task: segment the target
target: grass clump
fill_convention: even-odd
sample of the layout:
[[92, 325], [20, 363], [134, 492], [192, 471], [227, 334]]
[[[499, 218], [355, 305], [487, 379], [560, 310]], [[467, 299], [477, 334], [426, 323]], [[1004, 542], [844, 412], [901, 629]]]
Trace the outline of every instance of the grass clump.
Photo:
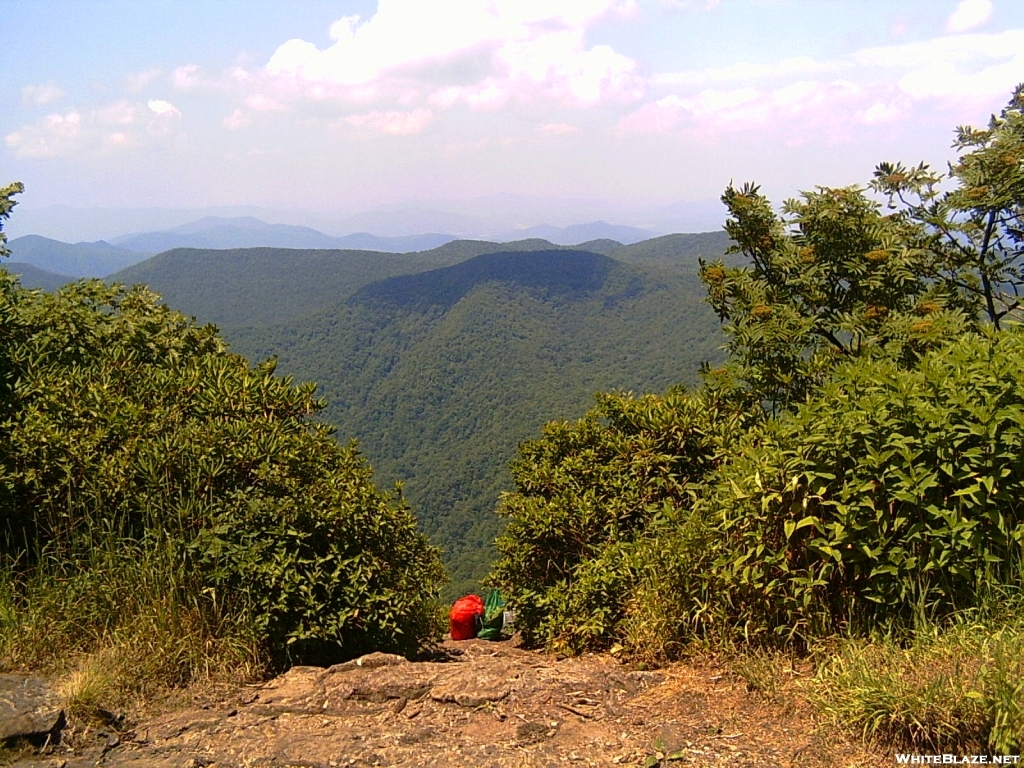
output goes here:
[[847, 640], [835, 655], [821, 664], [810, 688], [810, 698], [829, 720], [859, 730], [865, 738], [887, 745], [920, 751], [1013, 754], [1024, 748], [1024, 620], [1019, 615], [1000, 618], [959, 618], [946, 626], [922, 628], [909, 642], [901, 643], [891, 637]]

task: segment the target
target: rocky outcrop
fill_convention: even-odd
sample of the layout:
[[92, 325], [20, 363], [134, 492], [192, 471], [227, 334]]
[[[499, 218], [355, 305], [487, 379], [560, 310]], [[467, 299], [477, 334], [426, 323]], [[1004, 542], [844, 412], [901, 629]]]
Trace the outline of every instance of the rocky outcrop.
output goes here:
[[61, 730], [66, 723], [59, 697], [42, 678], [2, 673], [0, 677], [0, 742], [10, 742], [21, 740], [42, 743], [59, 741]]
[[684, 664], [657, 672], [629, 669], [608, 656], [591, 655], [561, 660], [501, 643], [476, 640], [447, 644], [434, 662], [415, 662], [387, 654], [373, 654], [331, 668], [297, 667], [261, 686], [238, 689], [230, 696], [146, 719], [123, 733], [70, 732], [63, 746], [17, 762], [18, 768], [154, 767], [159, 768], [336, 768], [340, 766], [408, 766], [418, 768], [519, 768], [526, 766], [711, 765], [778, 766], [831, 766], [841, 757], [845, 765], [889, 764], [838, 742], [830, 743], [816, 733], [807, 712], [751, 695], [740, 681], [719, 669]]

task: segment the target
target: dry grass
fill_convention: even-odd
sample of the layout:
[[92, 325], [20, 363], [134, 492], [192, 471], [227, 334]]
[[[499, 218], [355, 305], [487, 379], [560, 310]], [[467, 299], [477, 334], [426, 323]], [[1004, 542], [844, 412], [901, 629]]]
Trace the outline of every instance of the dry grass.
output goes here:
[[103, 713], [135, 709], [139, 703], [172, 689], [219, 680], [243, 680], [258, 677], [265, 672], [256, 635], [246, 627], [202, 609], [182, 586], [183, 576], [162, 553], [127, 546], [118, 553], [96, 552], [88, 567], [56, 569], [38, 568], [15, 582], [10, 575], [0, 577], [0, 671], [29, 671], [51, 675], [59, 681], [69, 715], [85, 720], [106, 719]]
[[923, 630], [906, 646], [889, 639], [847, 642], [834, 657], [823, 662], [809, 691], [812, 700], [831, 721], [858, 729], [866, 740], [918, 751], [1016, 753], [1024, 746], [1024, 619], [1013, 618], [1003, 621], [960, 621], [947, 628]]

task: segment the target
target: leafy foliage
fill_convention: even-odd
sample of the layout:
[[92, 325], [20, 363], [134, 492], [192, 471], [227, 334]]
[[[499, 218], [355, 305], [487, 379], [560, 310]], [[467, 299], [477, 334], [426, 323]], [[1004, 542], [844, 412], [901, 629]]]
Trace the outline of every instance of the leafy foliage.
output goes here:
[[553, 649], [575, 651], [606, 646], [627, 614], [627, 605], [640, 580], [645, 540], [671, 529], [693, 503], [696, 489], [719, 464], [724, 447], [743, 426], [744, 418], [723, 393], [708, 389], [690, 396], [680, 387], [658, 396], [600, 395], [596, 407], [578, 422], [552, 422], [545, 426], [542, 439], [521, 444], [519, 457], [512, 466], [518, 492], [505, 495], [498, 512], [511, 520], [498, 542], [499, 557], [489, 578], [516, 606], [528, 641], [542, 641]]
[[401, 497], [376, 489], [368, 466], [353, 446], [339, 446], [328, 427], [310, 419], [324, 407], [311, 385], [296, 386], [275, 374], [272, 361], [252, 368], [243, 357], [230, 353], [212, 326], [201, 327], [163, 306], [149, 291], [81, 282], [51, 295], [23, 290], [3, 274], [4, 352], [10, 366], [0, 442], [3, 553], [28, 585], [34, 571], [57, 563], [63, 572], [87, 567], [99, 545], [110, 541], [168, 552], [190, 576], [176, 587], [213, 625], [241, 624], [262, 638], [265, 655], [294, 661], [351, 656], [374, 647], [409, 652], [436, 630], [432, 599], [443, 577], [437, 551], [426, 543]]
[[969, 337], [927, 355], [914, 370], [902, 370], [889, 359], [843, 364], [815, 398], [792, 414], [768, 423], [745, 438], [702, 500], [705, 518], [715, 531], [715, 559], [709, 571], [709, 591], [722, 595], [721, 613], [749, 636], [775, 632], [798, 638], [883, 626], [911, 626], [918, 615], [940, 617], [975, 604], [988, 585], [1019, 583], [1022, 566], [1024, 471], [1018, 459], [1024, 447], [1024, 382], [1018, 374], [1024, 364], [1024, 333], [1017, 331]]
[[921, 352], [964, 326], [959, 304], [939, 286], [925, 280], [922, 249], [908, 245], [919, 232], [903, 219], [883, 216], [878, 206], [858, 188], [818, 189], [786, 203], [783, 218], [777, 215], [755, 185], [747, 185], [739, 189], [730, 186], [722, 197], [731, 214], [725, 225], [738, 251], [748, 257], [752, 266], [727, 268], [723, 263], [703, 264], [701, 276], [708, 288], [708, 300], [726, 325], [734, 375], [743, 382], [754, 402], [766, 401], [775, 413], [805, 400], [826, 378], [840, 359], [882, 353], [910, 362]]
[[[895, 219], [920, 230], [914, 244], [928, 255], [926, 276], [959, 292], [998, 329], [1008, 317], [1019, 316], [1022, 305], [1021, 290], [1024, 285], [1024, 219], [1024, 85], [1019, 85], [999, 116], [993, 115], [987, 129], [957, 127], [954, 148], [964, 151], [945, 177], [922, 164], [909, 169], [900, 163], [881, 163], [875, 173], [871, 188], [888, 196]], [[945, 179], [955, 183], [955, 188], [945, 193], [937, 189]]]
[[8, 219], [12, 210], [18, 204], [12, 197], [25, 191], [23, 186], [20, 182], [16, 182], [0, 188], [0, 257], [8, 256], [10, 252], [6, 246], [7, 240], [7, 235], [3, 231], [3, 222]]

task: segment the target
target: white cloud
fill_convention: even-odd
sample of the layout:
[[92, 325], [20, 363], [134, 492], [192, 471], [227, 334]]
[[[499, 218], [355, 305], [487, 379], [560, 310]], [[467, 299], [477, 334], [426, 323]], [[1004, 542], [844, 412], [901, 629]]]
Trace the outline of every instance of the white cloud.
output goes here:
[[393, 111], [374, 111], [369, 113], [349, 116], [338, 121], [359, 128], [367, 128], [384, 133], [394, 135], [407, 135], [419, 133], [433, 120], [434, 114], [430, 109], [418, 108], [409, 112]]
[[251, 116], [239, 109], [235, 109], [231, 114], [222, 120], [223, 125], [230, 130], [236, 130], [249, 126], [252, 121]]
[[681, 8], [696, 11], [711, 11], [720, 5], [721, 0], [661, 0], [662, 6]]
[[262, 93], [256, 93], [246, 98], [245, 102], [247, 107], [255, 112], [283, 111], [288, 108], [275, 98]]
[[136, 123], [139, 118], [139, 114], [140, 108], [138, 104], [123, 100], [103, 107], [97, 110], [95, 115], [97, 120], [104, 125], [113, 126], [121, 126], [130, 125]]
[[147, 103], [148, 109], [155, 114], [162, 117], [181, 117], [181, 112], [173, 104], [161, 99], [150, 99]]
[[565, 123], [550, 123], [539, 126], [538, 131], [546, 135], [557, 136], [576, 134], [581, 132], [581, 129], [577, 126]]
[[977, 34], [942, 37], [907, 45], [865, 49], [855, 55], [856, 61], [865, 66], [901, 70], [894, 77], [901, 90], [915, 99], [940, 99], [962, 103], [988, 102], [1008, 94], [1018, 82], [1024, 81], [1024, 30], [1011, 30], [996, 34]]
[[[420, 0], [380, 0], [375, 16], [364, 21], [357, 16], [345, 16], [330, 26], [333, 44], [322, 50], [308, 40], [292, 39], [279, 46], [264, 69], [279, 91], [316, 100], [382, 101], [409, 106], [426, 97], [434, 107], [445, 108], [461, 101], [476, 109], [497, 109], [515, 100], [553, 99], [577, 106], [589, 106], [608, 99], [637, 98], [644, 84], [635, 74], [636, 62], [606, 46], [587, 47], [583, 38], [586, 27], [603, 16], [635, 13], [635, 0], [452, 0], [443, 4], [424, 3]], [[462, 59], [474, 61], [474, 67], [459, 68]], [[472, 72], [472, 81], [466, 83], [466, 72]]]
[[985, 23], [991, 16], [993, 9], [991, 0], [961, 0], [956, 9], [949, 17], [946, 26], [948, 32], [957, 33], [972, 29]]
[[940, 37], [915, 43], [862, 49], [853, 55], [852, 59], [857, 65], [877, 67], [916, 68], [936, 62], [968, 63], [983, 59], [1009, 58], [1019, 55], [1024, 48], [1024, 30], [1010, 30], [994, 34], [978, 34]]
[[21, 89], [23, 103], [40, 106], [52, 103], [63, 97], [66, 93], [55, 83], [51, 81], [47, 83], [38, 85], [26, 85]]
[[832, 72], [852, 66], [847, 62], [834, 61], [820, 62], [805, 56], [789, 58], [769, 64], [754, 64], [746, 62], [740, 62], [721, 68], [662, 73], [656, 74], [650, 79], [653, 86], [705, 86], [735, 82], [747, 83], [760, 80], [789, 78], [795, 76], [805, 76]]
[[788, 126], [789, 133], [810, 134], [828, 140], [845, 131], [846, 116], [865, 96], [863, 89], [846, 80], [821, 81], [807, 80], [773, 89], [760, 89], [753, 87], [729, 89], [708, 89], [689, 97], [671, 95], [645, 105], [620, 119], [615, 132], [620, 135], [652, 134], [684, 129], [706, 137], [715, 137], [721, 134]]
[[177, 135], [176, 120], [169, 119], [180, 117], [180, 112], [170, 102], [154, 99], [145, 104], [123, 100], [104, 105], [87, 112], [76, 110], [51, 114], [40, 120], [8, 134], [4, 138], [5, 143], [19, 158], [45, 158], [71, 155], [98, 150], [116, 150], [167, 141]]
[[29, 158], [46, 158], [63, 154], [75, 148], [81, 129], [82, 117], [76, 110], [63, 114], [56, 113], [49, 115], [34, 125], [26, 126], [5, 136], [5, 143], [18, 157]]
[[[999, 33], [947, 35], [913, 43], [860, 49], [851, 55], [820, 61], [801, 56], [772, 63], [739, 63], [722, 68], [657, 74], [650, 81], [651, 90], [676, 91], [644, 105], [619, 120], [617, 134], [660, 133], [675, 130], [733, 131], [785, 126], [809, 136], [794, 117], [799, 116], [806, 126], [820, 126], [823, 136], [850, 138], [850, 125], [874, 126], [908, 119], [914, 111], [935, 108], [977, 111], [981, 106], [999, 103], [1024, 77], [1024, 30], [1010, 30]], [[817, 79], [821, 73], [841, 74], [843, 79]]]
[[193, 88], [200, 83], [199, 66], [195, 64], [191, 64], [177, 67], [172, 76], [172, 80], [174, 87], [180, 90], [188, 90]]
[[907, 111], [903, 106], [893, 102], [876, 101], [860, 114], [860, 121], [867, 125], [876, 125], [886, 123], [891, 123], [904, 117]]
[[164, 73], [160, 67], [152, 68], [147, 70], [129, 74], [126, 78], [127, 85], [130, 92], [136, 93], [142, 90]]

